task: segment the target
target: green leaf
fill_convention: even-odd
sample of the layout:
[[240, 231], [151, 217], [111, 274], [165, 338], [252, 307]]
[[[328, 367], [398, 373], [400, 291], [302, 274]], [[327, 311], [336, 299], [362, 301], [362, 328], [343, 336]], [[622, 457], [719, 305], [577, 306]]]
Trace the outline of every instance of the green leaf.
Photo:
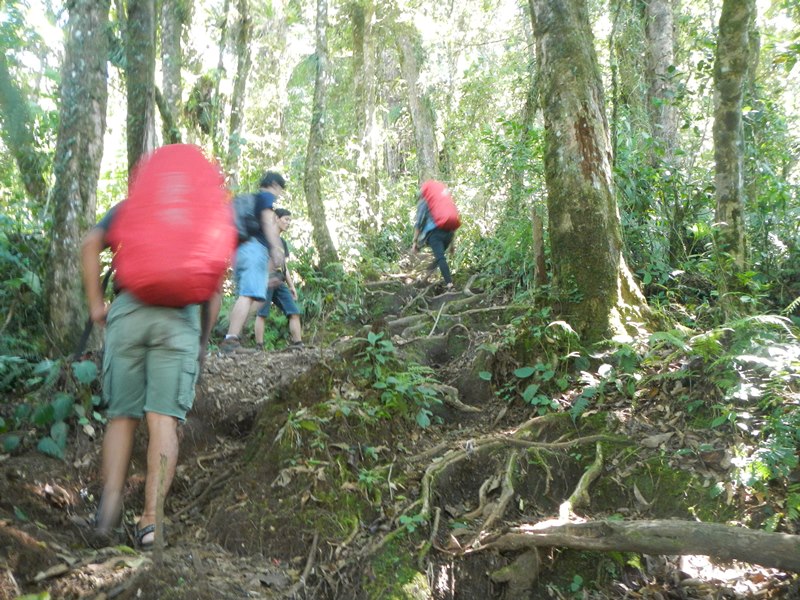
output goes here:
[[95, 381], [97, 379], [98, 371], [97, 366], [93, 361], [85, 360], [84, 361], [72, 363], [72, 370], [75, 377], [81, 384], [88, 385]]
[[23, 275], [22, 280], [31, 290], [35, 294], [38, 296], [41, 295], [42, 287], [40, 278], [34, 273], [30, 271], [26, 271]]
[[37, 408], [32, 415], [31, 420], [35, 425], [42, 426], [50, 425], [54, 421], [55, 413], [54, 407], [49, 404]]
[[54, 413], [52, 418], [56, 421], [64, 421], [71, 413], [75, 403], [73, 397], [69, 394], [59, 392], [51, 403]]
[[49, 436], [41, 439], [37, 445], [37, 450], [46, 455], [63, 460], [64, 456], [62, 448], [57, 444], [58, 443]]
[[431, 423], [429, 415], [429, 411], [424, 409], [420, 409], [417, 413], [416, 417], [416, 421], [419, 426], [423, 428], [427, 428]]
[[67, 437], [69, 430], [68, 425], [62, 421], [58, 421], [50, 428], [50, 436], [62, 450], [66, 447]]
[[491, 381], [492, 377], [492, 373], [488, 371], [481, 371], [478, 373], [478, 377], [483, 380], [487, 381]]
[[525, 390], [522, 395], [524, 400], [528, 403], [532, 403], [532, 402], [538, 391], [541, 385], [535, 383], [528, 386]]
[[11, 452], [17, 448], [21, 442], [20, 436], [14, 435], [10, 435], [5, 437], [3, 441], [3, 451], [7, 453]]
[[16, 506], [13, 506], [13, 508], [14, 514], [16, 519], [23, 522], [27, 522], [30, 520], [29, 518], [23, 510]]
[[534, 367], [527, 366], [514, 370], [514, 375], [519, 378], [526, 378], [531, 376], [535, 371]]
[[0, 433], [5, 433], [8, 429], [7, 424], [4, 418], [0, 416]]

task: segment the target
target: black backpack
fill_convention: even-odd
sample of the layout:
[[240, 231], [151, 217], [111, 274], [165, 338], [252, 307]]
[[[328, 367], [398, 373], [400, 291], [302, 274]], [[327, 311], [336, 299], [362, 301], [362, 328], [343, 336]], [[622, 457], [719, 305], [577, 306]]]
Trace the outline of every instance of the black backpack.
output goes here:
[[242, 243], [261, 232], [261, 224], [255, 213], [255, 202], [256, 198], [254, 194], [244, 194], [235, 197], [233, 201], [234, 222], [235, 222], [238, 234], [238, 242]]

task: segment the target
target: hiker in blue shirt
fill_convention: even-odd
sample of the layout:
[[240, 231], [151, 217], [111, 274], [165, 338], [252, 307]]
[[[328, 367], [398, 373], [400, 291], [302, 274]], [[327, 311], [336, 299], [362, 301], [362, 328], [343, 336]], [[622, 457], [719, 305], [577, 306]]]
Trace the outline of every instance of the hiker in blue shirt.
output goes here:
[[252, 348], [244, 348], [241, 344], [239, 337], [245, 323], [253, 307], [258, 305], [266, 300], [267, 276], [270, 261], [276, 265], [284, 265], [284, 251], [279, 236], [274, 211], [274, 203], [283, 192], [286, 185], [284, 178], [276, 172], [267, 172], [260, 182], [260, 191], [256, 194], [255, 211], [262, 226], [259, 233], [241, 244], [237, 249], [234, 269], [237, 282], [238, 297], [230, 312], [228, 332], [218, 348], [225, 354], [257, 352]]

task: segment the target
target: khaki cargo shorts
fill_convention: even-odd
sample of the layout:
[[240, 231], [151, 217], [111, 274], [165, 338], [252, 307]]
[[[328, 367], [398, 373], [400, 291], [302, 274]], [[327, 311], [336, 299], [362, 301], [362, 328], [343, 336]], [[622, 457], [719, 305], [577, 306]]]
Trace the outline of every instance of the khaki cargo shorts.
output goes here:
[[103, 395], [109, 406], [107, 413], [108, 418], [121, 417], [142, 418], [147, 411], [175, 417], [183, 421], [193, 404], [195, 383], [197, 378], [200, 329], [199, 307], [195, 305], [179, 308], [152, 306], [141, 303], [130, 294], [123, 292], [113, 302], [108, 315], [103, 370]]

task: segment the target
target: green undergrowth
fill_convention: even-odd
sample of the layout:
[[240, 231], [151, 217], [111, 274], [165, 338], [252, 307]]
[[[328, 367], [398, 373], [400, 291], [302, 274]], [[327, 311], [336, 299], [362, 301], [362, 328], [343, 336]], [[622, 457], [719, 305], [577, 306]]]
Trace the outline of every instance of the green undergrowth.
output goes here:
[[367, 568], [361, 574], [362, 589], [367, 600], [428, 600], [431, 596], [426, 576], [418, 570], [415, 564], [415, 554], [410, 544], [394, 540], [385, 544], [379, 553], [370, 560]]

